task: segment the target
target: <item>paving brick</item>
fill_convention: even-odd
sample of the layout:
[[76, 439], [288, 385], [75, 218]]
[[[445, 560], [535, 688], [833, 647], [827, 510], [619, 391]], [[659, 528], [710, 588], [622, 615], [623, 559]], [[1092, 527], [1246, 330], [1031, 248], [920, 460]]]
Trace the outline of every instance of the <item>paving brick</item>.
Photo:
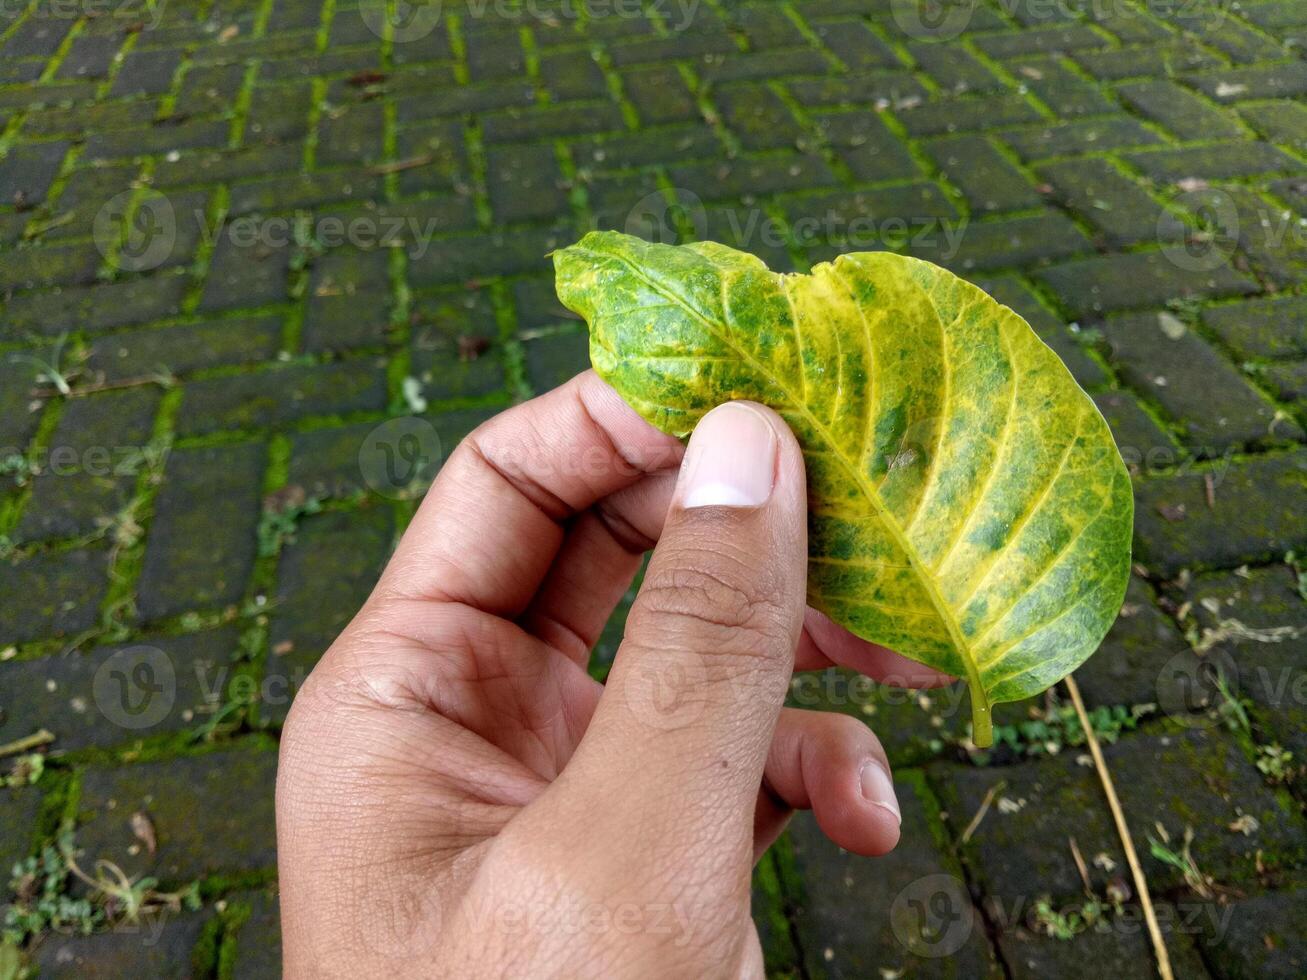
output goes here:
[[1299, 173], [1302, 165], [1276, 147], [1266, 143], [1248, 141], [1211, 147], [1149, 150], [1127, 154], [1125, 159], [1155, 180], [1163, 182], [1174, 182], [1187, 178], [1197, 177], [1215, 180], [1264, 174], [1287, 173]]
[[781, 47], [799, 46], [806, 43], [805, 36], [783, 11], [763, 4], [748, 4], [732, 12], [733, 19], [749, 41], [751, 50]]
[[489, 395], [504, 388], [504, 368], [501, 351], [496, 347], [500, 328], [484, 294], [472, 294], [439, 294], [415, 303], [413, 311], [410, 371], [421, 381], [423, 394], [430, 402]]
[[267, 223], [244, 222], [224, 225], [215, 245], [199, 307], [203, 313], [243, 307], [254, 307], [280, 302], [287, 298], [290, 257], [290, 226], [284, 221], [275, 220]]
[[1229, 688], [1261, 710], [1275, 733], [1296, 755], [1307, 748], [1307, 734], [1300, 728], [1307, 713], [1307, 670], [1301, 658], [1307, 633], [1307, 605], [1298, 591], [1295, 571], [1287, 565], [1277, 564], [1260, 568], [1195, 575], [1183, 592], [1201, 636], [1213, 647]]
[[[1049, 936], [1035, 921], [1035, 910], [1027, 904], [1023, 909], [1026, 919], [1004, 932], [997, 941], [1012, 977], [1027, 980], [1049, 976], [1068, 977], [1112, 976], [1145, 978], [1156, 974], [1155, 954], [1141, 908], [1131, 903], [1070, 938]], [[1209, 976], [1200, 950], [1205, 948], [1203, 929], [1216, 910], [1203, 903], [1185, 901], [1177, 907], [1155, 899], [1154, 910], [1175, 976], [1198, 978]], [[1055, 912], [1074, 916], [1084, 907], [1083, 895], [1077, 900], [1054, 904]]]
[[173, 77], [182, 61], [182, 52], [173, 50], [155, 51], [131, 51], [123, 60], [123, 67], [119, 68], [109, 94], [119, 98], [125, 95], [162, 95], [173, 86]]
[[1300, 154], [1307, 149], [1307, 107], [1299, 102], [1284, 100], [1244, 104], [1239, 107], [1240, 115], [1265, 139], [1286, 147]]
[[21, 57], [49, 57], [56, 51], [72, 26], [71, 21], [49, 18], [30, 18], [8, 37], [0, 51], [6, 59]]
[[1152, 471], [1168, 468], [1178, 462], [1181, 452], [1173, 437], [1159, 425], [1141, 404], [1138, 397], [1125, 390], [1113, 390], [1094, 395], [1094, 401], [1111, 428], [1119, 450], [1132, 473]]
[[814, 25], [814, 32], [826, 46], [836, 54], [847, 68], [855, 72], [884, 68], [897, 68], [902, 66], [894, 51], [861, 20], [823, 21]]
[[1307, 454], [1298, 452], [1231, 461], [1211, 469], [1213, 506], [1208, 505], [1207, 481], [1203, 472], [1185, 472], [1143, 480], [1136, 487], [1135, 558], [1155, 573], [1169, 578], [1185, 567], [1231, 568], [1245, 563], [1270, 561], [1290, 550], [1307, 548], [1307, 533], [1300, 518], [1307, 503]]
[[[108, 747], [160, 734], [196, 728], [222, 706], [239, 647], [239, 635], [231, 627], [176, 637], [147, 635], [127, 643], [62, 656], [0, 663], [3, 692], [0, 696], [0, 738], [7, 742], [44, 728], [56, 735], [55, 749], [71, 751], [97, 746]], [[136, 679], [144, 665], [146, 683], [160, 689], [154, 693]]]
[[716, 200], [832, 185], [836, 180], [823, 160], [814, 156], [787, 153], [752, 157], [742, 156], [732, 161], [692, 164], [669, 168], [673, 186], [693, 191], [703, 200]]
[[121, 391], [110, 391], [70, 401], [51, 436], [42, 470], [32, 482], [32, 496], [13, 535], [16, 541], [28, 541], [89, 535], [110, 526], [134, 495], [138, 474], [148, 468], [148, 448], [161, 395], [157, 389], [139, 388]]
[[86, 160], [107, 160], [154, 155], [164, 155], [185, 150], [206, 149], [219, 149], [227, 144], [229, 125], [225, 120], [191, 120], [185, 121], [169, 120], [150, 127], [91, 134], [87, 139], [84, 154]]
[[496, 220], [503, 223], [545, 219], [566, 211], [568, 206], [568, 192], [553, 148], [547, 144], [513, 145], [492, 148], [487, 155], [487, 175], [492, 207]]
[[1079, 50], [1071, 54], [1072, 58], [1093, 76], [1105, 80], [1114, 80], [1155, 75], [1157, 63], [1168, 65], [1171, 72], [1184, 72], [1218, 67], [1221, 63], [1217, 56], [1199, 46], [1181, 41], [1173, 40], [1141, 47], [1130, 46], [1097, 50]]
[[486, 114], [483, 119], [483, 134], [488, 143], [520, 141], [624, 129], [624, 120], [618, 107], [610, 101], [569, 103], [530, 109], [510, 109]]
[[1067, 52], [1108, 47], [1109, 43], [1104, 36], [1095, 31], [1087, 24], [1073, 24], [1066, 26], [1047, 26], [977, 39], [976, 46], [995, 59], [1002, 60], [1012, 56], [1049, 52]]
[[99, 605], [107, 590], [107, 555], [102, 548], [84, 550], [40, 553], [22, 560], [0, 562], [0, 594], [26, 597], [24, 602], [9, 602], [0, 607], [0, 643], [7, 644], [79, 633], [100, 622]]
[[1161, 205], [1134, 180], [1125, 175], [1104, 158], [1089, 158], [1045, 165], [1038, 171], [1054, 189], [1055, 198], [1074, 211], [1097, 230], [1109, 245], [1119, 246], [1157, 240], [1159, 233], [1159, 221], [1165, 213]]
[[538, 395], [561, 385], [589, 366], [588, 336], [585, 332], [568, 331], [553, 333], [532, 338], [524, 342], [527, 381]]
[[156, 189], [196, 184], [209, 184], [262, 176], [272, 173], [281, 173], [299, 168], [302, 157], [302, 149], [296, 146], [255, 146], [236, 150], [191, 150], [178, 153], [175, 159], [168, 157], [156, 161], [153, 174], [153, 183]]
[[294, 541], [284, 548], [278, 568], [277, 604], [270, 629], [271, 652], [265, 666], [264, 698], [260, 717], [283, 720], [293, 697], [312, 668], [366, 600], [390, 555], [394, 525], [389, 507], [376, 505], [352, 512], [313, 515], [301, 521]]
[[137, 924], [123, 924], [109, 932], [85, 936], [53, 935], [39, 946], [35, 959], [41, 977], [94, 980], [133, 976], [146, 976], [163, 980], [185, 980], [196, 975], [193, 953], [205, 928], [207, 916], [203, 913], [186, 913], [174, 917], [147, 912]]
[[[308, 305], [303, 319], [301, 342], [304, 350], [315, 353], [381, 345], [391, 322], [388, 295], [390, 291], [390, 249], [376, 248], [366, 250], [350, 248], [333, 251], [315, 262], [310, 277]], [[378, 231], [383, 235], [387, 232], [378, 222]]]
[[519, 77], [525, 74], [525, 57], [519, 36], [509, 30], [491, 30], [469, 29], [466, 38], [468, 67], [472, 80], [476, 82], [504, 78]]
[[1037, 273], [1037, 278], [1053, 291], [1073, 317], [1091, 316], [1122, 309], [1160, 306], [1171, 300], [1199, 296], [1213, 297], [1250, 294], [1258, 291], [1255, 282], [1225, 265], [1209, 271], [1183, 269], [1163, 252], [1140, 252], [1100, 256], [1068, 262]]
[[959, 43], [943, 44], [935, 42], [918, 42], [907, 45], [912, 57], [931, 77], [941, 90], [956, 95], [967, 93], [981, 93], [1001, 91], [1005, 86], [990, 69]]
[[1141, 313], [1106, 319], [1102, 327], [1114, 364], [1124, 379], [1164, 409], [1183, 431], [1185, 444], [1198, 456], [1217, 456], [1235, 447], [1303, 438], [1303, 432], [1293, 421], [1277, 417], [1275, 407], [1248, 386], [1238, 371], [1191, 331], [1177, 328], [1174, 316]]
[[53, 336], [77, 330], [95, 333], [131, 324], [177, 315], [180, 311], [187, 280], [178, 275], [163, 273], [157, 275], [92, 286], [65, 288], [16, 296], [9, 300], [5, 313], [4, 326], [15, 331], [22, 330], [45, 336]]
[[[184, 883], [204, 875], [222, 872], [260, 871], [276, 864], [273, 795], [277, 757], [274, 751], [229, 751], [87, 771], [82, 782], [77, 840], [89, 864], [99, 859], [111, 859], [130, 876], [150, 875], [170, 883]], [[131, 815], [146, 812], [155, 827], [158, 848], [153, 855], [140, 846], [130, 826]]]
[[1273, 65], [1243, 68], [1225, 68], [1215, 71], [1189, 74], [1181, 78], [1185, 83], [1198, 89], [1217, 102], [1227, 103], [1253, 99], [1294, 97], [1307, 93], [1307, 64], [1300, 61]]
[[790, 111], [775, 93], [765, 86], [754, 84], [737, 84], [720, 87], [713, 96], [721, 111], [725, 124], [747, 150], [775, 149], [794, 145], [802, 140], [804, 133]]
[[960, 188], [972, 212], [999, 212], [1039, 207], [1044, 201], [1028, 178], [981, 136], [963, 136], [932, 141], [926, 145], [927, 151], [940, 169], [942, 177]]
[[249, 915], [235, 930], [236, 953], [233, 968], [234, 980], [275, 980], [282, 975], [282, 946], [279, 902], [275, 896], [258, 894], [249, 900]]
[[253, 566], [265, 456], [264, 446], [246, 443], [215, 448], [173, 450], [165, 468], [165, 481], [155, 501], [154, 517], [148, 530], [143, 567], [138, 586], [138, 608], [143, 620], [154, 620], [192, 610], [228, 605], [240, 599]]
[[282, 325], [280, 317], [274, 316], [239, 317], [163, 327], [155, 327], [116, 333], [95, 340], [90, 347], [85, 369], [94, 377], [105, 380], [147, 377], [155, 374], [184, 375], [202, 369], [257, 362], [274, 358], [281, 347]]
[[1208, 939], [1206, 955], [1217, 975], [1232, 977], [1280, 977], [1300, 976], [1307, 968], [1307, 939], [1301, 911], [1307, 901], [1307, 887], [1300, 882], [1290, 888], [1234, 899], [1228, 923]]
[[65, 141], [22, 144], [11, 150], [0, 162], [0, 196], [6, 204], [17, 204], [25, 207], [37, 205], [43, 201], [60, 168], [69, 148], [69, 143]]
[[1148, 117], [1159, 123], [1182, 140], [1237, 138], [1243, 135], [1243, 130], [1228, 113], [1212, 105], [1189, 90], [1169, 80], [1160, 79], [1117, 86], [1116, 90], [1127, 102]]
[[653, 124], [690, 121], [699, 117], [698, 105], [679, 72], [671, 65], [657, 65], [622, 71], [621, 76], [625, 93], [645, 123]]
[[427, 93], [397, 99], [397, 115], [401, 122], [419, 121], [437, 117], [452, 116], [513, 106], [525, 107], [532, 104], [535, 92], [528, 83], [514, 80], [467, 87], [461, 87], [442, 92], [440, 98], [434, 99]]
[[34, 788], [25, 787], [20, 789], [10, 788], [0, 789], [0, 867], [7, 876], [15, 864], [32, 854], [36, 847], [34, 827], [41, 804], [41, 792]]
[[340, 201], [381, 198], [381, 182], [376, 175], [358, 171], [339, 171], [325, 174], [281, 176], [264, 180], [234, 185], [231, 189], [229, 215], [233, 217], [255, 213], [275, 213]]
[[1060, 61], [1053, 58], [1025, 58], [1011, 62], [1007, 69], [1020, 80], [1021, 85], [1031, 91], [1060, 118], [1110, 113], [1117, 110], [1117, 106], [1102, 93], [1097, 86], [1083, 78]]
[[700, 75], [703, 80], [712, 83], [749, 80], [762, 81], [780, 76], [805, 75], [825, 75], [830, 69], [830, 63], [821, 53], [811, 48], [798, 48], [793, 50], [766, 50], [743, 55], [719, 56], [707, 56]]
[[574, 234], [548, 229], [532, 229], [509, 234], [501, 232], [479, 235], [451, 237], [434, 242], [420, 251], [410, 249], [409, 282], [418, 287], [461, 283], [481, 277], [543, 271], [548, 268], [547, 253], [574, 240]]
[[896, 792], [904, 817], [902, 838], [892, 853], [871, 863], [843, 851], [828, 840], [808, 813], [801, 814], [791, 825], [788, 836], [794, 851], [794, 871], [803, 895], [793, 907], [794, 927], [807, 975], [838, 978], [875, 976], [877, 969], [913, 975], [934, 973], [941, 954], [948, 956], [948, 970], [970, 977], [999, 975], [979, 914], [971, 904], [959, 867], [934, 841], [930, 825], [938, 818], [938, 809], [918, 773], [911, 772], [896, 779]]
[[927, 98], [928, 90], [908, 72], [878, 72], [870, 75], [839, 74], [818, 78], [786, 80], [786, 86], [800, 104], [807, 106], [838, 106], [850, 108], [889, 107]]
[[31, 393], [34, 387], [36, 369], [31, 365], [0, 356], [0, 458], [21, 453], [36, 430], [44, 404], [31, 398]]
[[540, 59], [540, 73], [546, 89], [553, 99], [561, 101], [604, 98], [608, 95], [607, 81], [601, 69], [587, 50], [548, 55]]
[[0, 291], [7, 290], [36, 289], [41, 287], [86, 285], [94, 281], [104, 257], [91, 242], [71, 245], [51, 245], [43, 247], [22, 247], [8, 250], [0, 267]]
[[1086, 120], [1080, 120], [1005, 131], [999, 135], [1025, 161], [1092, 152], [1162, 144], [1163, 140], [1135, 118], [1127, 116], [1110, 116]]
[[[1234, 744], [1217, 731], [1193, 730], [1173, 735], [1135, 735], [1103, 748], [1140, 860], [1151, 886], [1162, 893], [1184, 884], [1178, 870], [1148, 853], [1148, 837], [1158, 838], [1159, 822], [1177, 845], [1187, 824], [1195, 831], [1191, 852], [1199, 868], [1229, 886], [1258, 879], [1258, 848], [1277, 855], [1277, 865], [1290, 866], [1301, 849], [1301, 816], [1291, 812]], [[1104, 852], [1119, 869], [1125, 866], [1118, 838], [1095, 771], [1077, 762], [1077, 752], [1065, 752], [1053, 758], [998, 768], [964, 768], [938, 763], [927, 769], [951, 821], [960, 830], [978, 810], [986, 793], [1001, 779], [1006, 783], [997, 797], [1010, 802], [991, 808], [962, 851], [989, 905], [1006, 916], [1046, 895], [1058, 900], [1082, 896], [1084, 885], [1067, 841], [1066, 814], [1076, 813], [1073, 835], [1085, 860]], [[1250, 837], [1227, 830], [1227, 825], [1243, 814], [1253, 815], [1261, 828]], [[1097, 863], [1088, 868], [1091, 883], [1100, 893], [1111, 877]]]
[[572, 144], [573, 156], [579, 167], [600, 171], [641, 167], [662, 163], [679, 163], [690, 160], [720, 157], [724, 147], [713, 132], [701, 126], [675, 126], [656, 128], [637, 133], [582, 138]]
[[1039, 214], [973, 222], [956, 228], [952, 237], [942, 232], [908, 244], [911, 254], [932, 260], [965, 276], [977, 271], [1026, 266], [1033, 266], [1089, 251], [1092, 244], [1065, 215], [1047, 209]]
[[388, 401], [384, 367], [369, 358], [322, 365], [301, 365], [277, 367], [267, 372], [208, 378], [186, 384], [175, 430], [182, 436], [198, 435], [222, 429], [251, 429], [283, 425], [305, 417], [346, 414], [357, 411], [381, 411]]
[[839, 157], [857, 180], [870, 182], [919, 177], [922, 171], [903, 142], [889, 128], [877, 114], [864, 111], [814, 113], [811, 118], [827, 141], [834, 146]]
[[1042, 116], [1025, 98], [1013, 95], [983, 99], [972, 97], [956, 98], [927, 102], [901, 110], [897, 115], [906, 130], [913, 136], [919, 137], [994, 128], [1000, 126], [1039, 122]]
[[117, 52], [114, 47], [103, 39], [87, 35], [75, 38], [69, 48], [56, 73], [56, 77], [67, 79], [89, 78], [94, 79], [102, 79], [107, 77]]
[[23, 124], [23, 136], [52, 136], [61, 135], [80, 136], [93, 128], [118, 128], [137, 129], [151, 122], [158, 113], [157, 100], [148, 99], [61, 106], [47, 106], [39, 112], [28, 115]]
[[325, 116], [320, 120], [315, 158], [319, 165], [345, 165], [376, 162], [384, 155], [384, 105], [374, 102]]

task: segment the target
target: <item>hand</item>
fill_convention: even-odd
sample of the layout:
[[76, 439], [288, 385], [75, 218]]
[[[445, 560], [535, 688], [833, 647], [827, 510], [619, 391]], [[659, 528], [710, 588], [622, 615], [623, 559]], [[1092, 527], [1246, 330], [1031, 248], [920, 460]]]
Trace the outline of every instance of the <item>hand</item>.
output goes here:
[[[748, 402], [719, 407], [703, 419], [686, 449], [644, 422], [592, 373], [502, 414], [472, 433], [449, 458], [367, 603], [313, 672], [294, 704], [282, 737], [277, 807], [286, 976], [762, 976], [761, 950], [750, 916], [750, 869], [796, 808], [812, 808], [822, 829], [840, 846], [863, 855], [883, 854], [898, 842], [899, 816], [885, 753], [865, 725], [842, 715], [781, 709], [793, 670], [841, 664], [912, 687], [934, 686], [941, 675], [853, 637], [805, 607], [806, 503], [802, 453], [776, 413]], [[658, 542], [606, 687], [586, 674], [587, 657], [607, 619], [654, 542]]]

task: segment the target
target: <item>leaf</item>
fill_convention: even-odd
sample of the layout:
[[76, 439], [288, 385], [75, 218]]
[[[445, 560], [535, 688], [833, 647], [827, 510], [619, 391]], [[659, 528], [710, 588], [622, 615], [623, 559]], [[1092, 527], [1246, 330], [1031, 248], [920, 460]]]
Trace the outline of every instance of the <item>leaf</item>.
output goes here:
[[990, 704], [1033, 696], [1071, 672], [1095, 650], [1122, 605], [1129, 571], [1133, 504], [1129, 477], [1103, 418], [1063, 365], [1021, 318], [974, 286], [929, 263], [885, 252], [847, 254], [804, 275], [772, 274], [758, 258], [709, 242], [677, 247], [650, 244], [626, 235], [599, 231], [554, 254], [559, 298], [588, 321], [593, 366], [648, 422], [683, 437], [706, 411], [726, 400], [754, 398], [782, 414], [803, 447], [809, 483], [810, 529], [809, 603], [856, 634], [970, 682], [974, 741], [983, 747], [991, 741]]

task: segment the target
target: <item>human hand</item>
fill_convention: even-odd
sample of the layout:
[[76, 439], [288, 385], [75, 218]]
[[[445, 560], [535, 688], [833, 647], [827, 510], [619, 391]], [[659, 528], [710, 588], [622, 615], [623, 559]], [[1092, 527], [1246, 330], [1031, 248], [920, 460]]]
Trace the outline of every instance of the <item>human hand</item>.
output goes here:
[[[866, 726], [846, 716], [781, 708], [793, 670], [840, 664], [904, 686], [927, 688], [946, 678], [851, 635], [805, 607], [807, 509], [802, 453], [776, 413], [748, 402], [719, 407], [699, 423], [682, 464], [682, 444], [645, 423], [590, 371], [551, 393], [505, 412], [471, 434], [447, 460], [370, 599], [315, 669], [293, 705], [282, 739], [276, 803], [286, 976], [762, 976], [761, 949], [750, 915], [750, 869], [796, 808], [812, 808], [825, 834], [859, 855], [883, 854], [898, 842], [899, 816], [884, 751]], [[588, 652], [655, 541], [656, 547], [606, 687], [586, 674]]]

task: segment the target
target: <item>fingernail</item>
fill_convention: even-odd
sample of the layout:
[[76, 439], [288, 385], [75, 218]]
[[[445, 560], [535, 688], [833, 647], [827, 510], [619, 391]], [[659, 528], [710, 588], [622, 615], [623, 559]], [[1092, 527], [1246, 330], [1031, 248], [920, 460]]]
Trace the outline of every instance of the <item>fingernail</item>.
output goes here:
[[901, 823], [901, 816], [891, 777], [885, 768], [876, 760], [868, 760], [863, 766], [860, 772], [861, 793], [868, 802], [889, 812], [893, 815], [897, 823]]
[[686, 509], [709, 506], [752, 507], [765, 503], [772, 494], [776, 467], [777, 441], [771, 425], [755, 408], [739, 403], [728, 403], [711, 410], [699, 423], [692, 435], [687, 452], [682, 505]]

